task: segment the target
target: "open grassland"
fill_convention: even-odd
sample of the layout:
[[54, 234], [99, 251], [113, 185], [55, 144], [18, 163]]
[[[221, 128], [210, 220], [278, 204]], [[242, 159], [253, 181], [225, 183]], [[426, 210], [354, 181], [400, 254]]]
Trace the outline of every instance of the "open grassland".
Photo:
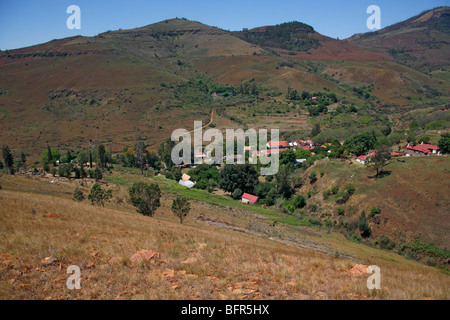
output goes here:
[[[175, 193], [181, 192], [171, 182], [161, 178], [154, 178], [162, 188], [162, 205], [152, 218], [135, 213], [127, 199], [126, 190], [129, 178], [125, 172], [113, 174], [118, 184], [107, 183], [113, 189], [114, 199], [104, 207], [91, 206], [88, 201], [78, 202], [71, 200], [72, 191], [78, 183], [60, 180], [58, 184], [48, 183], [48, 179], [2, 176], [0, 182], [0, 237], [0, 295], [2, 299], [429, 299], [449, 299], [449, 276], [439, 270], [411, 261], [392, 253], [353, 243], [334, 233], [323, 233], [318, 229], [281, 222], [270, 230], [271, 212], [242, 205], [220, 196], [210, 196], [212, 200], [205, 202], [206, 195], [197, 189], [186, 195], [192, 199], [192, 210], [184, 224], [180, 224], [169, 208]], [[367, 275], [352, 277], [347, 271], [357, 263], [380, 266], [382, 274], [382, 290], [370, 292], [366, 287]], [[82, 289], [69, 291], [65, 283], [68, 277], [66, 270], [69, 265], [81, 266]], [[133, 263], [130, 258], [136, 252], [143, 249], [156, 251], [160, 255], [145, 263]], [[52, 256], [56, 261], [47, 265], [43, 259]], [[254, 225], [259, 220], [259, 229], [249, 227], [249, 221]], [[57, 217], [45, 217], [49, 212]]]

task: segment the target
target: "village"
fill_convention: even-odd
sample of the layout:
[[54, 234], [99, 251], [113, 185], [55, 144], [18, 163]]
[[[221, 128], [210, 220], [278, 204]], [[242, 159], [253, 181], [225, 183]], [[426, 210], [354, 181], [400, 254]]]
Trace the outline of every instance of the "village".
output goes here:
[[[300, 153], [306, 157], [300, 158], [293, 158], [293, 164], [300, 166], [307, 161], [308, 157], [314, 157], [318, 153], [325, 154], [325, 159], [329, 159], [328, 155], [333, 154], [337, 148], [345, 146], [343, 141], [334, 144], [326, 142], [322, 144], [315, 143], [311, 140], [296, 139], [292, 141], [269, 141], [266, 146], [266, 149], [258, 150], [252, 150], [252, 146], [245, 146], [244, 151], [248, 157], [248, 162], [251, 163], [255, 156], [260, 157], [265, 157], [273, 155], [279, 156], [289, 152], [298, 155], [297, 150], [303, 150], [307, 151]], [[409, 143], [398, 148], [399, 152], [389, 151], [388, 158], [397, 158], [398, 161], [404, 162], [403, 157], [429, 156], [434, 155], [438, 156], [442, 155], [438, 146], [422, 142], [420, 144], [414, 145]], [[376, 155], [376, 151], [370, 151], [362, 155], [350, 154], [351, 162], [363, 165], [368, 165]], [[241, 203], [257, 204], [259, 197], [250, 193], [244, 192], [241, 197]], [[192, 180], [190, 176], [184, 172], [178, 184], [191, 188], [197, 184]], [[208, 156], [203, 152], [194, 153], [195, 163], [204, 163], [208, 160]], [[243, 154], [232, 155], [232, 159], [239, 163], [245, 163], [246, 158]], [[197, 165], [183, 165], [178, 167], [186, 170], [193, 168], [195, 169]], [[223, 165], [216, 165], [217, 170], [223, 169]], [[230, 157], [224, 156], [224, 160], [229, 160]]]

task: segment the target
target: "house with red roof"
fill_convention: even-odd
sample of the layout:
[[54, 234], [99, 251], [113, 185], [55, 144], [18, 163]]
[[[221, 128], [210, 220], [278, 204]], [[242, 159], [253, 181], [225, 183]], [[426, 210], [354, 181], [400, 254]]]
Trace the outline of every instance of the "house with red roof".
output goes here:
[[276, 148], [285, 147], [289, 147], [289, 143], [286, 141], [271, 141], [267, 143], [267, 147], [271, 149]]
[[247, 193], [244, 193], [242, 196], [242, 202], [245, 203], [250, 203], [254, 204], [258, 201], [258, 197]]
[[407, 150], [414, 152], [412, 153], [415, 154], [421, 154], [426, 155], [435, 154], [439, 153], [440, 148], [439, 147], [434, 145], [426, 144], [422, 142], [420, 145], [413, 146], [409, 144], [407, 146]]
[[358, 157], [357, 156], [356, 161], [359, 163], [364, 165], [368, 164], [368, 156], [364, 155], [362, 155]]

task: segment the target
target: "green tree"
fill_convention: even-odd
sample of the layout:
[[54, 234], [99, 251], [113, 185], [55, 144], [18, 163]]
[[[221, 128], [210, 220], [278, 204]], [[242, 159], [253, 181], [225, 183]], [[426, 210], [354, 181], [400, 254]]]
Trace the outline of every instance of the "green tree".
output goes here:
[[359, 219], [358, 226], [359, 229], [363, 238], [367, 238], [370, 237], [371, 233], [371, 230], [367, 220], [365, 212], [363, 211]]
[[228, 192], [232, 192], [240, 188], [243, 192], [252, 193], [254, 192], [254, 188], [258, 185], [258, 174], [254, 166], [249, 164], [241, 165], [226, 165], [220, 173], [220, 186], [224, 191]]
[[284, 197], [285, 199], [289, 199], [292, 195], [294, 193], [294, 189], [292, 183], [292, 179], [293, 175], [292, 174], [294, 170], [294, 166], [291, 162], [290, 164], [283, 166], [280, 167], [279, 171], [276, 175], [276, 181], [277, 193]]
[[101, 180], [103, 178], [103, 174], [99, 167], [96, 167], [93, 173], [93, 176], [96, 181]]
[[148, 184], [141, 182], [135, 182], [129, 190], [130, 199], [137, 212], [142, 214], [146, 216], [152, 216], [156, 210], [160, 205], [161, 192], [159, 186], [156, 184]]
[[99, 144], [97, 148], [98, 156], [98, 163], [102, 172], [106, 167], [106, 150], [104, 145], [103, 144]]
[[188, 214], [190, 210], [190, 204], [187, 198], [182, 196], [178, 196], [177, 198], [173, 200], [171, 210], [180, 220], [181, 225]]
[[171, 154], [172, 150], [175, 145], [175, 144], [169, 137], [166, 141], [161, 143], [158, 148], [158, 154], [161, 160], [163, 161], [167, 168], [171, 168], [174, 165], [171, 158]]
[[138, 167], [141, 171], [141, 175], [143, 175], [143, 172], [145, 164], [145, 146], [143, 142], [138, 142], [135, 146], [135, 155], [134, 153], [135, 158], [135, 162]]
[[107, 201], [112, 198], [112, 190], [110, 189], [106, 190], [101, 187], [100, 184], [96, 183], [92, 186], [89, 196], [88, 194], [88, 199], [90, 200], [92, 205], [95, 203], [100, 206], [100, 204], [104, 207], [105, 200], [106, 201]]
[[20, 159], [21, 157], [21, 162], [25, 167], [26, 161], [26, 156], [23, 151], [22, 153], [21, 151]]
[[374, 148], [377, 140], [376, 139], [375, 135], [372, 133], [367, 132], [361, 134], [355, 135], [349, 138], [345, 141], [344, 145], [348, 151], [355, 154], [359, 156], [365, 153]]
[[73, 196], [73, 200], [77, 201], [81, 201], [85, 198], [83, 193], [81, 189], [79, 187], [75, 187], [77, 188], [74, 190]]
[[231, 195], [233, 199], [238, 200], [242, 197], [243, 193], [244, 192], [240, 189], [238, 188], [234, 190]]
[[291, 149], [287, 150], [286, 150], [279, 153], [279, 161], [280, 165], [285, 165], [289, 163], [294, 163], [295, 159], [296, 161], [296, 156], [295, 152]]
[[11, 173], [14, 173], [13, 165], [14, 161], [14, 158], [10, 150], [8, 145], [2, 147], [2, 155], [4, 160], [4, 164], [7, 169], [9, 169]]
[[311, 132], [311, 137], [315, 137], [316, 136], [321, 132], [320, 123], [316, 123], [318, 124], [315, 124]]
[[50, 147], [48, 144], [47, 149], [47, 163], [52, 163], [53, 157], [53, 155]]
[[438, 143], [438, 145], [440, 149], [441, 152], [445, 153], [449, 153], [450, 151], [450, 133], [443, 133]]
[[293, 204], [296, 209], [305, 207], [306, 203], [306, 200], [304, 196], [302, 195], [297, 195], [299, 196], [295, 197], [294, 202]]
[[382, 172], [384, 167], [389, 159], [391, 158], [390, 153], [389, 147], [385, 145], [381, 145], [383, 146], [378, 147], [375, 156], [370, 160], [373, 162], [373, 166], [376, 171], [376, 177], [378, 178], [379, 174]]

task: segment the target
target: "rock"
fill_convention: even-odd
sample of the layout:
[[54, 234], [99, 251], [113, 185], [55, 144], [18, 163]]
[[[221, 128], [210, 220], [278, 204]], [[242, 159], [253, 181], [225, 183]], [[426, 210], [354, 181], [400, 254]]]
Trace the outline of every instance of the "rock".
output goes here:
[[226, 295], [219, 293], [218, 295], [218, 299], [221, 300], [228, 300], [229, 299]]
[[356, 265], [347, 271], [349, 275], [354, 276], [360, 276], [366, 274], [368, 266], [367, 265], [357, 264]]
[[167, 269], [166, 271], [162, 272], [161, 277], [166, 278], [171, 278], [175, 276], [175, 271], [171, 269]]
[[47, 257], [42, 260], [41, 263], [45, 265], [49, 265], [57, 262], [57, 259], [54, 258], [50, 256], [51, 257]]
[[190, 257], [192, 258], [189, 258], [181, 262], [181, 264], [189, 264], [196, 263], [199, 259], [195, 257]]
[[156, 259], [160, 257], [160, 255], [158, 252], [151, 250], [141, 250], [132, 255], [130, 259], [132, 263], [146, 261], [148, 261]]
[[46, 218], [59, 218], [59, 216], [55, 214], [49, 213], [48, 213], [43, 216]]

